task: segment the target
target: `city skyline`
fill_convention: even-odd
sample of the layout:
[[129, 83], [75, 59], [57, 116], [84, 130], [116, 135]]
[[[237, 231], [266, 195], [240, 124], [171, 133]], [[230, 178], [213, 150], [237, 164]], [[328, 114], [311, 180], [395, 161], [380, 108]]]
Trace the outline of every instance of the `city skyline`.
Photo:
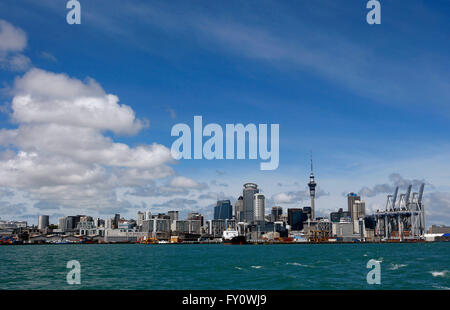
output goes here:
[[[0, 78], [2, 82], [0, 99], [0, 219], [24, 219], [36, 224], [38, 214], [50, 214], [52, 221], [65, 214], [91, 214], [98, 218], [120, 213], [127, 217], [134, 216], [138, 210], [211, 212], [217, 201], [229, 199], [234, 205], [245, 182], [255, 182], [263, 191], [267, 215], [274, 204], [287, 209], [309, 205], [308, 177], [310, 173], [309, 151], [314, 153], [314, 175], [317, 182], [315, 210], [317, 217], [346, 207], [345, 195], [352, 191], [362, 196], [369, 212], [384, 208], [386, 198], [398, 185], [403, 191], [410, 184], [426, 183], [424, 203], [427, 207], [427, 224], [450, 224], [450, 165], [447, 160], [450, 154], [448, 111], [450, 76], [449, 43], [441, 29], [449, 28], [448, 7], [439, 1], [431, 3], [414, 2], [406, 7], [398, 3], [383, 3], [383, 23], [372, 28], [365, 23], [365, 3], [353, 0], [339, 5], [332, 1], [319, 1], [307, 5], [290, 1], [280, 3], [261, 1], [255, 11], [250, 1], [236, 10], [238, 2], [190, 7], [180, 1], [173, 10], [163, 2], [138, 2], [125, 8], [120, 1], [109, 1], [108, 6], [84, 2], [82, 25], [65, 25], [66, 8], [52, 1], [21, 1], [0, 4]], [[177, 123], [192, 124], [193, 115], [202, 115], [205, 123], [275, 123], [280, 124], [280, 165], [275, 171], [259, 171], [259, 160], [172, 160], [169, 150], [171, 143], [170, 128]], [[82, 107], [99, 107], [99, 113], [85, 113]]]

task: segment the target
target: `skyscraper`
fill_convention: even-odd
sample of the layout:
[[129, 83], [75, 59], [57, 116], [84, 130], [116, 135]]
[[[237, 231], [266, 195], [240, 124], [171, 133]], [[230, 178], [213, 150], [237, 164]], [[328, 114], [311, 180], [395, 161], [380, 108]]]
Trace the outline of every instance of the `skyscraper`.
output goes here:
[[258, 222], [264, 222], [265, 208], [265, 198], [263, 194], [258, 193], [254, 195], [254, 202], [253, 204], [254, 208], [254, 212], [253, 221]]
[[171, 221], [177, 221], [179, 218], [179, 211], [168, 211], [168, 216], [169, 216]]
[[311, 205], [311, 220], [314, 220], [315, 218], [315, 189], [317, 184], [316, 183], [314, 179], [313, 166], [312, 157], [312, 153], [310, 161], [311, 165], [310, 181], [308, 184], [310, 193]]
[[139, 211], [138, 211], [137, 215], [137, 219], [136, 223], [139, 227], [140, 226], [142, 225], [144, 220], [145, 220], [145, 214]]
[[214, 208], [214, 219], [232, 219], [232, 206], [230, 200], [220, 200], [222, 201], [217, 201], [217, 203], [215, 207]]
[[47, 215], [42, 215], [38, 216], [38, 229], [40, 230], [44, 229], [49, 226], [49, 216]]
[[354, 233], [359, 233], [359, 219], [361, 219], [365, 217], [365, 202], [360, 200], [362, 198], [355, 193], [350, 193], [347, 195], [348, 199], [348, 210], [352, 219], [354, 231]]
[[244, 220], [244, 213], [243, 196], [239, 196], [239, 197], [235, 204], [235, 217], [237, 222], [243, 222]]
[[301, 208], [291, 208], [289, 209], [288, 210], [288, 223], [291, 227], [291, 230], [297, 231], [301, 231], [303, 228], [303, 222], [307, 220], [308, 217], [306, 212], [305, 214]]
[[273, 206], [272, 208], [272, 212], [271, 212], [273, 220], [274, 221], [278, 221], [282, 214], [282, 207], [278, 206]]
[[243, 194], [243, 209], [244, 217], [240, 219], [244, 222], [251, 223], [254, 219], [254, 195], [260, 192], [259, 191], [257, 184], [253, 183], [246, 183], [245, 185], [244, 183]]

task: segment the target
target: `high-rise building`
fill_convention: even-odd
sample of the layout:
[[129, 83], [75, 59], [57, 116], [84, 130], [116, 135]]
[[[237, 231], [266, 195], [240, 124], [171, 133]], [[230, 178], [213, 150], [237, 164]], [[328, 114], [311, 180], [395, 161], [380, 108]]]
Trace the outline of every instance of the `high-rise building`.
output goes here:
[[330, 218], [331, 222], [340, 222], [342, 218], [348, 220], [350, 217], [351, 219], [350, 212], [346, 211], [342, 211], [344, 210], [341, 208], [336, 212], [331, 212], [330, 214]]
[[189, 213], [187, 217], [187, 220], [199, 220], [202, 227], [204, 226], [204, 216], [197, 212], [191, 212], [193, 213]]
[[41, 230], [47, 228], [49, 225], [49, 216], [47, 215], [42, 215], [38, 216], [38, 229]]
[[177, 221], [179, 218], [179, 211], [168, 211], [168, 216], [169, 216], [171, 221]]
[[239, 197], [235, 204], [235, 217], [237, 222], [244, 222], [244, 211], [243, 196], [239, 196]]
[[365, 202], [360, 200], [362, 198], [355, 193], [350, 193], [347, 195], [348, 199], [348, 210], [350, 214], [353, 224], [354, 229], [354, 233], [360, 233], [359, 222], [359, 220], [364, 218], [365, 216]]
[[243, 218], [241, 218], [241, 221], [249, 223], [253, 222], [254, 218], [254, 195], [260, 192], [259, 191], [257, 184], [253, 183], [246, 183], [245, 185], [244, 183], [243, 194]]
[[230, 200], [220, 200], [222, 201], [217, 201], [217, 203], [215, 207], [214, 208], [214, 219], [231, 219], [232, 217], [232, 206]]
[[273, 206], [272, 209], [272, 213], [271, 211], [272, 218], [274, 222], [279, 220], [282, 214], [282, 207], [278, 206]]
[[254, 202], [253, 204], [254, 208], [254, 212], [253, 221], [258, 222], [264, 222], [265, 208], [265, 196], [262, 194], [259, 193], [254, 195]]
[[143, 222], [145, 219], [145, 214], [142, 212], [138, 211], [137, 216], [137, 223], [136, 221], [137, 226], [142, 226]]
[[114, 229], [118, 229], [120, 220], [120, 214], [115, 214], [113, 222], [113, 227]]
[[303, 228], [303, 224], [308, 218], [308, 214], [303, 212], [304, 210], [301, 208], [292, 208], [288, 209], [288, 223], [291, 227], [291, 230], [296, 231], [301, 231]]

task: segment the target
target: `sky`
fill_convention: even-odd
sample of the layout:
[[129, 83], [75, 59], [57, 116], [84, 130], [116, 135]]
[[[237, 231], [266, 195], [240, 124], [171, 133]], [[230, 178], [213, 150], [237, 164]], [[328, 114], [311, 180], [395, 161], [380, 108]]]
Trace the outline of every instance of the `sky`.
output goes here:
[[[309, 205], [307, 186], [312, 151], [318, 192], [315, 213], [322, 216], [347, 206], [345, 193], [358, 192], [366, 202], [367, 214], [384, 207], [387, 195], [398, 185], [404, 193], [408, 184], [413, 184], [415, 192], [424, 181], [427, 224], [450, 224], [450, 40], [449, 1], [381, 1], [381, 25], [369, 25], [366, 21], [366, 0], [339, 1], [153, 1], [81, 0], [81, 25], [68, 25], [65, 0], [0, 0], [0, 219], [5, 220], [24, 220], [36, 224], [38, 214], [49, 214], [52, 222], [65, 215], [84, 214], [106, 218], [118, 214], [135, 219], [137, 211], [164, 212], [177, 209], [183, 215], [191, 211], [200, 211], [210, 218], [217, 199], [230, 199], [233, 205], [247, 182], [256, 182], [266, 198], [266, 213], [275, 205], [289, 208]], [[260, 171], [260, 160], [173, 160], [169, 149], [176, 138], [171, 136], [171, 128], [180, 122], [192, 126], [195, 115], [203, 116], [203, 124], [279, 124], [279, 165], [276, 170]]]

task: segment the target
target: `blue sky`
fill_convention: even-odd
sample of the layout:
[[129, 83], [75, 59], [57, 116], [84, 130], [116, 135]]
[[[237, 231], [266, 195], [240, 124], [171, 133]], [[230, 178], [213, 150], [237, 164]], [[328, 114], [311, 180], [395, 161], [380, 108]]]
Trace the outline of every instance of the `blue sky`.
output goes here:
[[[16, 78], [35, 68], [84, 81], [88, 77], [94, 79], [107, 94], [113, 94], [134, 111], [137, 118], [148, 120], [150, 125], [133, 135], [125, 135], [109, 130], [102, 130], [103, 135], [132, 148], [155, 142], [169, 148], [174, 140], [169, 133], [175, 123], [192, 124], [194, 115], [202, 115], [205, 123], [280, 124], [280, 165], [276, 171], [259, 171], [259, 161], [184, 160], [168, 164], [174, 172], [148, 180], [159, 186], [178, 176], [194, 180], [197, 184], [176, 193], [145, 197], [125, 194], [147, 186], [143, 183], [129, 187], [121, 185], [111, 188], [118, 197], [104, 213], [119, 211], [132, 217], [139, 208], [172, 208], [209, 210], [215, 201], [198, 198], [205, 195], [237, 199], [243, 183], [250, 181], [260, 184], [268, 200], [268, 208], [275, 202], [286, 208], [307, 204], [304, 193], [309, 164], [309, 151], [313, 150], [317, 180], [324, 195], [318, 199], [318, 208], [324, 212], [347, 205], [342, 193], [386, 183], [394, 186], [392, 174], [397, 173], [405, 180], [425, 180], [428, 184], [429, 223], [450, 223], [449, 144], [450, 120], [449, 1], [382, 1], [382, 25], [367, 25], [365, 1], [170, 1], [82, 1], [82, 25], [67, 25], [65, 1], [0, 1], [0, 18], [23, 31], [27, 38], [27, 45], [19, 52], [30, 60], [28, 66], [14, 71], [4, 66], [0, 72], [3, 90], [0, 99], [4, 103], [0, 119], [1, 128], [11, 131], [21, 125], [11, 119]], [[29, 188], [9, 185], [6, 181], [2, 187], [13, 194], [3, 200], [3, 218], [23, 217], [35, 222], [35, 214], [46, 213], [57, 215], [95, 210], [96, 196], [86, 203], [87, 210], [72, 203], [67, 205], [59, 197], [43, 195], [38, 183]], [[365, 198], [370, 208], [376, 209], [384, 204], [386, 192]], [[21, 146], [2, 145], [3, 150], [20, 151]], [[284, 192], [290, 198], [276, 201]], [[104, 170], [112, 169], [111, 165], [103, 164]]]

